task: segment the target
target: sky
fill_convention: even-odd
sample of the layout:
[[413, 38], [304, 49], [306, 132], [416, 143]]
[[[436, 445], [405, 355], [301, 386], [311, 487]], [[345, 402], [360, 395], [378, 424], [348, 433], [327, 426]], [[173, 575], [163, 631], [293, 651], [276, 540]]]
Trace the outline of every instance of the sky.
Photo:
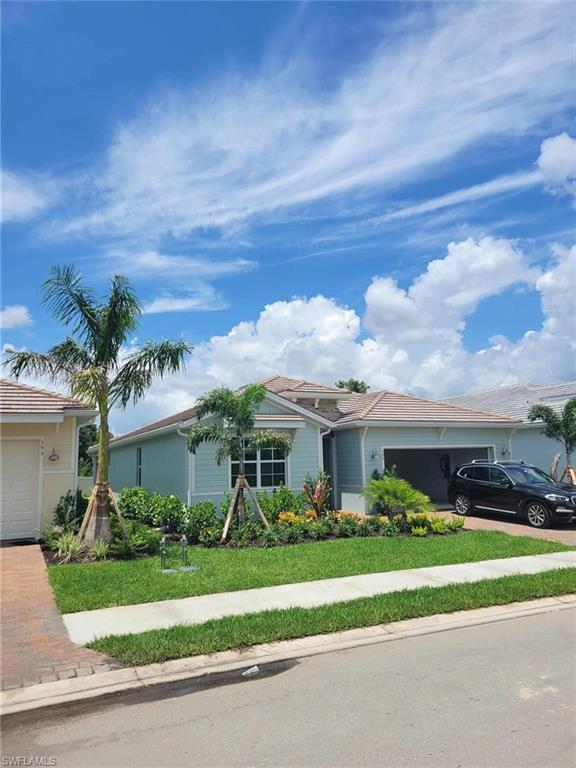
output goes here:
[[47, 350], [65, 334], [41, 302], [40, 286], [53, 265], [74, 264], [102, 297], [114, 272], [130, 277], [145, 307], [140, 327], [123, 352], [127, 354], [148, 339], [184, 338], [194, 346], [184, 373], [156, 382], [142, 403], [113, 413], [111, 427], [117, 434], [190, 406], [197, 396], [218, 385], [235, 386], [279, 373], [326, 383], [349, 377], [363, 379], [372, 387], [437, 397], [521, 382], [552, 383], [576, 379], [576, 248], [575, 244], [576, 146], [574, 123], [574, 5], [569, 3], [143, 2], [4, 2], [2, 11], [2, 282], [0, 324], [4, 348]]

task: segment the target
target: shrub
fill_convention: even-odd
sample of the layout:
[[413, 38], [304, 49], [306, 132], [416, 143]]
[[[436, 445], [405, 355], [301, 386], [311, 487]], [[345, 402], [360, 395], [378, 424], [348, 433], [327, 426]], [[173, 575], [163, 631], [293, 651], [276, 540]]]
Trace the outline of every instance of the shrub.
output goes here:
[[343, 512], [338, 517], [338, 534], [343, 537], [351, 537], [356, 536], [360, 533], [361, 517], [353, 513]]
[[134, 520], [149, 525], [154, 525], [154, 498], [149, 492], [142, 488], [137, 487], [123, 489], [118, 499], [118, 505], [122, 514], [125, 518]]
[[286, 511], [280, 513], [278, 517], [278, 522], [285, 524], [295, 524], [299, 522], [303, 518], [301, 518], [292, 511]]
[[205, 529], [214, 526], [219, 520], [215, 504], [210, 500], [200, 502], [193, 506], [188, 507], [186, 511], [183, 531], [190, 543], [198, 543], [200, 534]]
[[223, 533], [223, 525], [219, 524], [213, 525], [200, 531], [198, 539], [199, 544], [205, 547], [211, 547], [219, 544]]
[[240, 543], [245, 545], [252, 544], [260, 540], [266, 527], [262, 524], [254, 522], [247, 522], [238, 529], [236, 537]]
[[295, 493], [282, 484], [270, 493], [263, 491], [257, 492], [256, 496], [259, 504], [263, 512], [269, 521], [274, 522], [278, 520], [280, 514], [286, 512], [291, 512], [296, 515], [303, 515], [308, 509], [310, 504], [304, 493]]
[[152, 494], [153, 506], [153, 519], [155, 525], [162, 528], [167, 533], [181, 533], [185, 527], [188, 512], [178, 496], [174, 495], [163, 497], [158, 494]]
[[61, 496], [55, 508], [53, 513], [55, 524], [67, 530], [74, 530], [79, 527], [87, 508], [88, 500], [83, 496], [81, 491], [77, 488], [76, 492], [69, 490]]
[[427, 536], [428, 531], [427, 527], [423, 526], [414, 526], [411, 531], [412, 535], [416, 537], [423, 537]]
[[430, 519], [430, 530], [435, 534], [439, 535], [446, 534], [449, 530], [447, 525], [445, 521], [441, 518]]
[[464, 517], [452, 517], [446, 521], [446, 526], [449, 531], [453, 532], [457, 532], [463, 529], [466, 521]]
[[265, 527], [260, 537], [259, 542], [261, 546], [266, 548], [276, 546], [280, 543], [280, 537], [277, 530], [274, 525], [267, 528]]
[[127, 539], [119, 522], [115, 516], [111, 517], [112, 540], [109, 550], [110, 554], [120, 558], [130, 558], [140, 554], [154, 554], [158, 552], [161, 538], [161, 534], [148, 526], [139, 522], [130, 520], [125, 520]]
[[372, 508], [382, 509], [387, 516], [397, 514], [399, 510], [406, 512], [433, 512], [434, 508], [429, 497], [414, 488], [404, 479], [391, 474], [386, 474], [379, 480], [371, 479], [366, 485], [362, 495], [367, 499]]
[[89, 554], [91, 558], [97, 561], [106, 560], [110, 550], [110, 546], [106, 541], [98, 540], [90, 547]]
[[308, 472], [304, 479], [303, 490], [316, 513], [319, 517], [327, 514], [330, 510], [330, 495], [331, 491], [330, 480], [330, 475], [324, 471], [322, 469], [317, 476], [313, 476]]
[[60, 558], [60, 564], [65, 564], [82, 559], [82, 556], [86, 554], [87, 547], [86, 543], [77, 535], [70, 531], [62, 531], [54, 541], [54, 548], [58, 557]]

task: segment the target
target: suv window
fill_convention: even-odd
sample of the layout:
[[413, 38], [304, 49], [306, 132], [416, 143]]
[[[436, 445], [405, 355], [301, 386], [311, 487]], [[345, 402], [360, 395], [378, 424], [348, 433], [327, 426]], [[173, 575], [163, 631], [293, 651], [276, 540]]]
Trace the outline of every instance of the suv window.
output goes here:
[[509, 478], [505, 472], [501, 469], [496, 467], [490, 467], [490, 481], [494, 483], [503, 484], [509, 484]]
[[483, 466], [475, 466], [469, 468], [468, 478], [481, 481], [489, 481], [489, 467]]
[[457, 474], [462, 477], [467, 478], [471, 477], [471, 467], [464, 467], [459, 470]]

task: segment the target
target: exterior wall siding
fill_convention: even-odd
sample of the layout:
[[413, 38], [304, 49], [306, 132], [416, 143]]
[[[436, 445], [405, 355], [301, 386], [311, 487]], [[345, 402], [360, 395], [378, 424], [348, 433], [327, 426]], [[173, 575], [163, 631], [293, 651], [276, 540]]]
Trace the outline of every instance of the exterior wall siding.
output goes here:
[[554, 457], [557, 453], [561, 453], [559, 477], [561, 475], [566, 463], [563, 445], [559, 442], [542, 435], [540, 426], [526, 426], [521, 428], [513, 435], [511, 440], [512, 448], [512, 458], [536, 465], [544, 471], [549, 472]]
[[340, 508], [346, 505], [349, 509], [350, 504], [345, 502], [349, 494], [357, 496], [363, 490], [361, 460], [361, 434], [359, 429], [349, 429], [335, 432], [336, 472], [336, 478], [335, 507]]
[[187, 502], [187, 451], [184, 439], [176, 433], [168, 433], [157, 437], [111, 448], [110, 455], [109, 477], [113, 489], [117, 494], [125, 487], [134, 487], [137, 483], [137, 449], [141, 447], [142, 475], [142, 487], [150, 491], [157, 492], [163, 495], [174, 494], [179, 496], [183, 502]]

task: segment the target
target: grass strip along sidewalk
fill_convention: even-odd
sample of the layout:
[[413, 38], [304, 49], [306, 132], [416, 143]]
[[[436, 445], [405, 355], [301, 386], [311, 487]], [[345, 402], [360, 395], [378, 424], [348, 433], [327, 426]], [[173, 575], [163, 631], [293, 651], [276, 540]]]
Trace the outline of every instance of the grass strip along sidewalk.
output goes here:
[[[513, 536], [498, 531], [465, 531], [459, 534], [426, 538], [402, 537], [384, 538], [378, 537], [343, 539], [283, 546], [269, 549], [255, 548], [238, 549], [193, 547], [190, 551], [190, 562], [200, 566], [198, 573], [162, 574], [158, 556], [127, 561], [112, 561], [84, 564], [57, 565], [49, 567], [48, 572], [59, 610], [65, 613], [193, 596], [354, 575], [546, 553], [572, 549], [559, 543], [525, 537]], [[176, 543], [171, 549], [174, 563], [180, 552]]]
[[439, 587], [428, 587], [392, 593], [309, 609], [297, 608], [278, 610], [214, 620], [199, 625], [174, 627], [148, 631], [137, 635], [111, 636], [94, 641], [89, 647], [119, 659], [130, 665], [139, 665], [245, 647], [262, 643], [341, 631], [441, 613], [478, 608], [576, 592], [576, 568], [549, 571], [531, 575], [516, 575], [476, 582]]

